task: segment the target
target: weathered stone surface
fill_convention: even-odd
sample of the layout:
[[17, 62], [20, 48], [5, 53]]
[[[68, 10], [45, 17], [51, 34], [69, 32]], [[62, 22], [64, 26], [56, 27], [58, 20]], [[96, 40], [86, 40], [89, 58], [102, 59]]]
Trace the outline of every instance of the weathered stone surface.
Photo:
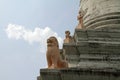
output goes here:
[[99, 41], [102, 41], [107, 43], [108, 42], [112, 42], [112, 43], [116, 42], [120, 42], [120, 35], [119, 37], [120, 33], [120, 30], [119, 29], [115, 30], [109, 29], [102, 29], [104, 30], [100, 29], [102, 30], [76, 30], [75, 33], [75, 41], [78, 43], [84, 41], [94, 41], [92, 42], [97, 41], [99, 44]]
[[115, 24], [115, 26], [107, 26], [110, 27], [120, 27], [120, 26], [117, 25], [120, 25], [120, 7], [119, 3], [120, 5], [120, 0], [81, 0], [80, 5], [80, 11], [84, 13], [83, 20], [84, 28], [89, 29], [98, 29], [106, 27], [106, 26], [103, 25]]
[[59, 70], [55, 69], [42, 69], [41, 68], [40, 73], [42, 80], [62, 80], [60, 75], [61, 75]]
[[113, 31], [109, 29], [99, 30], [86, 30], [76, 29], [74, 37], [75, 39], [75, 43], [64, 44], [63, 47], [65, 51], [66, 56], [66, 60], [67, 59], [69, 63], [69, 67], [83, 67], [90, 68], [94, 67], [99, 68], [115, 68], [119, 69], [120, 63], [119, 65], [120, 61], [120, 35], [119, 37], [120, 33], [120, 30], [113, 30]]
[[98, 68], [100, 69], [94, 69], [88, 68], [90, 69], [82, 68], [70, 68], [68, 69], [51, 69], [53, 70], [49, 69], [41, 69], [40, 71], [42, 80], [120, 80], [120, 70], [114, 69], [108, 69], [106, 68], [102, 69]]

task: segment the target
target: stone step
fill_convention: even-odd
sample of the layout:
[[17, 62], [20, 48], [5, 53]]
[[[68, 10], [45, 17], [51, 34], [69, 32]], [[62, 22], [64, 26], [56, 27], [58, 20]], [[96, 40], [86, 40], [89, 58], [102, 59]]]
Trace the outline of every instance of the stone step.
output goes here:
[[120, 54], [120, 43], [114, 43], [110, 42], [112, 43], [100, 42], [96, 41], [98, 42], [95, 42], [91, 41], [93, 42], [87, 41], [85, 42], [80, 42], [76, 44], [72, 45], [74, 44], [70, 45], [64, 44], [63, 47], [65, 50], [65, 54], [68, 55], [66, 54], [70, 55], [75, 54], [73, 55], [87, 54], [115, 54], [113, 55], [118, 54], [116, 55]]
[[120, 55], [115, 55], [103, 54], [105, 55], [99, 54], [80, 54], [79, 58], [81, 62], [82, 61], [119, 61], [120, 63]]
[[[116, 64], [120, 65], [118, 64], [120, 61], [120, 31], [119, 29], [113, 30], [112, 30], [108, 28], [108, 29], [91, 30], [75, 30], [75, 32], [74, 36], [75, 42], [73, 43], [63, 44], [63, 48], [65, 51], [66, 58], [70, 66], [71, 67], [75, 67], [81, 63], [83, 64], [80, 64], [84, 66], [86, 65], [87, 61], [89, 63], [90, 61], [90, 65], [95, 64], [97, 62], [102, 64], [111, 65], [112, 65], [112, 63], [107, 64], [105, 63], [110, 61], [115, 62], [119, 62]], [[101, 65], [97, 65], [97, 64], [95, 65], [99, 67]], [[109, 66], [112, 67], [114, 66]], [[114, 62], [113, 64], [115, 64]], [[83, 65], [84, 63], [85, 65]], [[105, 67], [104, 65], [103, 67]]]
[[111, 30], [106, 31], [108, 30], [76, 30], [74, 36], [76, 42], [87, 41], [99, 41], [112, 42], [120, 42], [120, 30], [113, 31]]
[[[70, 66], [71, 67], [79, 65], [79, 62], [84, 61], [82, 62], [87, 61], [95, 61], [99, 62], [104, 61], [106, 62], [107, 60], [107, 62], [112, 61], [119, 61], [120, 63], [120, 43], [116, 42], [118, 43], [108, 42], [108, 43], [101, 41], [102, 42], [96, 41], [97, 42], [90, 41], [92, 42], [88, 41], [82, 41], [84, 42], [80, 42], [76, 44], [77, 43], [71, 44], [65, 44], [64, 43], [63, 48], [65, 51], [66, 59], [68, 62]], [[106, 65], [108, 65], [107, 63]]]
[[41, 69], [40, 72], [41, 80], [62, 80], [61, 77], [61, 75], [59, 70], [51, 69]]
[[119, 69], [111, 68], [76, 68], [78, 67], [74, 68], [60, 69], [42, 69], [41, 68], [40, 73], [42, 80], [120, 80], [120, 71]]
[[107, 68], [120, 69], [119, 65], [120, 67], [120, 61], [87, 61], [83, 60], [85, 61], [80, 61], [76, 66], [76, 67], [83, 68]]

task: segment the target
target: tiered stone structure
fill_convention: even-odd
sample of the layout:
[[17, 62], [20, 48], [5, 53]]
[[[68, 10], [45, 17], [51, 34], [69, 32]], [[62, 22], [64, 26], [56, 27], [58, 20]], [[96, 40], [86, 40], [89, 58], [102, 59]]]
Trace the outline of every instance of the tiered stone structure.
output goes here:
[[[101, 68], [111, 68], [115, 67], [119, 68], [120, 64], [118, 64], [120, 60], [120, 35], [119, 37], [120, 33], [120, 0], [81, 0], [80, 3], [80, 11], [78, 12], [84, 13], [83, 20], [83, 25], [84, 23], [83, 29], [76, 29], [75, 32], [74, 36], [75, 42], [74, 44], [64, 44], [64, 48], [66, 52], [66, 55], [71, 67], [78, 67]], [[73, 51], [70, 51], [71, 50]]]
[[66, 57], [69, 62], [69, 66], [72, 67], [90, 68], [115, 68], [120, 69], [120, 63], [119, 65], [120, 61], [120, 35], [119, 37], [120, 33], [120, 30], [112, 30], [106, 29], [108, 30], [103, 29], [105, 30], [76, 30], [75, 33], [75, 41], [77, 42], [70, 44], [64, 44], [64, 48], [66, 53]]
[[77, 28], [75, 29], [74, 38], [74, 42], [70, 43], [64, 43], [63, 46], [63, 51], [67, 60], [69, 64], [69, 68], [59, 69], [55, 69], [49, 70], [51, 69], [41, 69], [40, 73], [41, 75], [41, 79], [44, 80], [120, 80], [120, 0], [81, 0], [80, 3], [80, 11], [83, 15], [84, 13], [83, 20], [83, 24], [82, 28]]

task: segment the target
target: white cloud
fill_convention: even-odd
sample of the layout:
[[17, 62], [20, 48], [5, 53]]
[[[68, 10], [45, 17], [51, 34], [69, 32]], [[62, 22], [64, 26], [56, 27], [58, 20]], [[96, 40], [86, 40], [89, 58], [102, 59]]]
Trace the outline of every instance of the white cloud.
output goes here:
[[20, 25], [12, 24], [8, 24], [7, 29], [6, 27], [5, 31], [7, 34], [8, 38], [13, 39], [19, 40], [20, 39], [24, 40], [30, 43], [30, 44], [36, 42], [37, 42], [43, 45], [43, 47], [46, 43], [47, 38], [51, 37], [49, 36], [54, 36], [58, 39], [60, 47], [62, 46], [63, 41], [61, 37], [59, 37], [57, 33], [53, 31], [48, 27], [46, 27], [43, 29], [42, 29], [38, 27], [36, 27], [33, 31], [28, 29], [24, 29], [26, 28]]

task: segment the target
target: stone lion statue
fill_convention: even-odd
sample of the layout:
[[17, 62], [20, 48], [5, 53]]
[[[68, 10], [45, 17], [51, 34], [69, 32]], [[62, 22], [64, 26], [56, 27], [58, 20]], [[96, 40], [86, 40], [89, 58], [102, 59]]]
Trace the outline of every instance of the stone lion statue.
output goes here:
[[60, 54], [58, 40], [56, 39], [57, 38], [53, 36], [48, 39], [47, 40], [47, 50], [46, 55], [48, 66], [49, 69], [60, 68], [67, 68], [68, 67], [68, 63], [64, 60], [61, 59]]
[[70, 31], [65, 31], [65, 35], [66, 33], [65, 37], [67, 38], [64, 39], [64, 43], [69, 43], [73, 42], [73, 39], [71, 35], [70, 37]]

